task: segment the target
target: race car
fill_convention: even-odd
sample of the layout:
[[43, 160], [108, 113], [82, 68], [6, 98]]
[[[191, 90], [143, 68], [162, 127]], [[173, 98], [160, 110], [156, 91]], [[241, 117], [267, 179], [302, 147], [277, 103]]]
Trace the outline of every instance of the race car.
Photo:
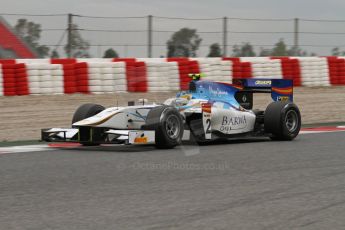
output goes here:
[[[233, 80], [232, 84], [220, 82], [201, 80], [201, 74], [191, 74], [192, 80], [189, 84], [189, 90], [177, 93], [176, 97], [167, 99], [163, 104], [145, 104], [146, 100], [141, 100], [139, 106], [130, 101], [126, 107], [113, 106], [107, 109], [97, 104], [83, 104], [76, 110], [72, 119], [72, 128], [57, 128], [41, 129], [42, 141], [55, 142], [77, 142], [83, 145], [118, 144], [153, 144], [158, 148], [172, 148], [181, 144], [183, 140], [193, 140], [200, 144], [209, 142], [213, 140], [243, 137], [268, 137], [274, 140], [288, 141], [294, 139], [299, 133], [301, 126], [301, 115], [298, 107], [293, 102], [293, 81], [282, 79], [243, 79]], [[264, 110], [253, 109], [253, 97], [254, 93], [270, 93], [273, 100]]]

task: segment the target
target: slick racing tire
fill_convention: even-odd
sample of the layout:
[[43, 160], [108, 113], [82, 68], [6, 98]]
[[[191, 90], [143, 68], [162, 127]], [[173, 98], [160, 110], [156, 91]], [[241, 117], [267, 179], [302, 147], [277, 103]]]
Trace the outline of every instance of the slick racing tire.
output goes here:
[[183, 120], [180, 114], [174, 107], [166, 106], [160, 106], [151, 109], [147, 116], [146, 123], [142, 128], [145, 130], [155, 130], [155, 146], [160, 149], [169, 149], [181, 144], [184, 129], [183, 126]]
[[72, 119], [72, 124], [79, 121], [95, 115], [99, 113], [105, 109], [103, 106], [97, 104], [87, 103], [89, 104], [84, 104], [79, 107], [75, 112]]
[[284, 102], [279, 101], [270, 103], [265, 111], [264, 118], [264, 124], [265, 132], [271, 135], [271, 139], [274, 140], [289, 141], [294, 139], [299, 133], [301, 126], [301, 117], [300, 112], [298, 108], [294, 103], [290, 102]]
[[[72, 119], [72, 128], [74, 123], [87, 118], [95, 115], [106, 109], [101, 105], [89, 103], [88, 104], [84, 104], [79, 107], [75, 112]], [[96, 146], [100, 144], [89, 142], [83, 142], [82, 145], [87, 146]], [[83, 129], [80, 129], [79, 132], [83, 132]], [[83, 135], [83, 133], [80, 133], [80, 135]]]

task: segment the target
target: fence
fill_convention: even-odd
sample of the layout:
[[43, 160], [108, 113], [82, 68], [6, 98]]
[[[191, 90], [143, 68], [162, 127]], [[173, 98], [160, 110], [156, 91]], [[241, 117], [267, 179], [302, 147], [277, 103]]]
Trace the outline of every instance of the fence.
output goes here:
[[78, 30], [82, 37], [90, 43], [90, 53], [92, 57], [101, 57], [106, 49], [113, 48], [123, 57], [157, 57], [166, 56], [167, 52], [166, 43], [174, 32], [185, 27], [197, 29], [197, 34], [203, 39], [198, 52], [198, 56], [207, 56], [210, 44], [219, 43], [223, 49], [224, 56], [230, 56], [232, 45], [249, 42], [254, 46], [257, 52], [261, 49], [272, 48], [277, 41], [282, 38], [289, 47], [297, 47], [322, 55], [329, 55], [332, 48], [337, 47], [344, 48], [343, 38], [345, 33], [341, 31], [345, 21], [341, 20], [283, 19], [259, 19], [226, 17], [212, 18], [178, 18], [153, 16], [133, 17], [114, 17], [92, 16], [69, 14], [46, 15], [8, 14], [0, 14], [4, 17], [14, 26], [17, 19], [24, 18], [42, 24], [42, 37], [40, 43], [48, 46], [52, 49], [57, 49], [61, 56], [66, 56], [63, 47], [69, 44], [68, 34], [72, 33], [71, 23], [78, 24]]

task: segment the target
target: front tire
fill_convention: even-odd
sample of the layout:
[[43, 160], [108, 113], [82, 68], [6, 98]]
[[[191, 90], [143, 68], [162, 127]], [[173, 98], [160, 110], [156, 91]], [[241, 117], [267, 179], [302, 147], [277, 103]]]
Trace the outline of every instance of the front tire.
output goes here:
[[278, 101], [276, 102], [272, 102], [266, 109], [264, 117], [264, 122], [265, 132], [271, 134], [271, 140], [289, 141], [294, 139], [299, 133], [301, 126], [301, 117], [299, 109], [294, 103], [290, 102], [282, 102]]
[[[95, 115], [101, 112], [105, 109], [102, 105], [89, 103], [88, 104], [84, 104], [79, 107], [78, 108], [75, 112], [72, 119], [72, 128], [74, 123], [82, 120]], [[79, 129], [80, 135], [81, 136], [89, 136], [88, 133], [87, 129]], [[84, 146], [95, 146], [99, 145], [99, 144], [91, 142], [82, 142], [84, 143], [80, 143]]]
[[166, 106], [156, 107], [151, 109], [147, 116], [146, 123], [143, 127], [143, 129], [155, 130], [155, 147], [162, 149], [169, 149], [181, 144], [182, 140], [183, 132], [184, 131], [182, 118], [180, 114], [174, 107]]
[[78, 108], [75, 112], [72, 119], [72, 125], [74, 123], [82, 120], [95, 115], [99, 113], [105, 109], [102, 105], [96, 104], [89, 103], [79, 106]]

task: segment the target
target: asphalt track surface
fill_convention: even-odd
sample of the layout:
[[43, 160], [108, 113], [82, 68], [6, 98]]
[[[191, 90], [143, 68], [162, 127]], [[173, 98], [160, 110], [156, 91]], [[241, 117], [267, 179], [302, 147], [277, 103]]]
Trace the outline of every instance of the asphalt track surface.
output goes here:
[[71, 229], [84, 229], [231, 229], [345, 229], [345, 132], [313, 134], [300, 135], [294, 142], [273, 142], [264, 140], [250, 141], [232, 141], [205, 146], [186, 145], [172, 150], [157, 150], [150, 146], [141, 147], [135, 146], [97, 147], [66, 149], [53, 151], [4, 154], [0, 156], [0, 229], [8, 230], [15, 229]]

